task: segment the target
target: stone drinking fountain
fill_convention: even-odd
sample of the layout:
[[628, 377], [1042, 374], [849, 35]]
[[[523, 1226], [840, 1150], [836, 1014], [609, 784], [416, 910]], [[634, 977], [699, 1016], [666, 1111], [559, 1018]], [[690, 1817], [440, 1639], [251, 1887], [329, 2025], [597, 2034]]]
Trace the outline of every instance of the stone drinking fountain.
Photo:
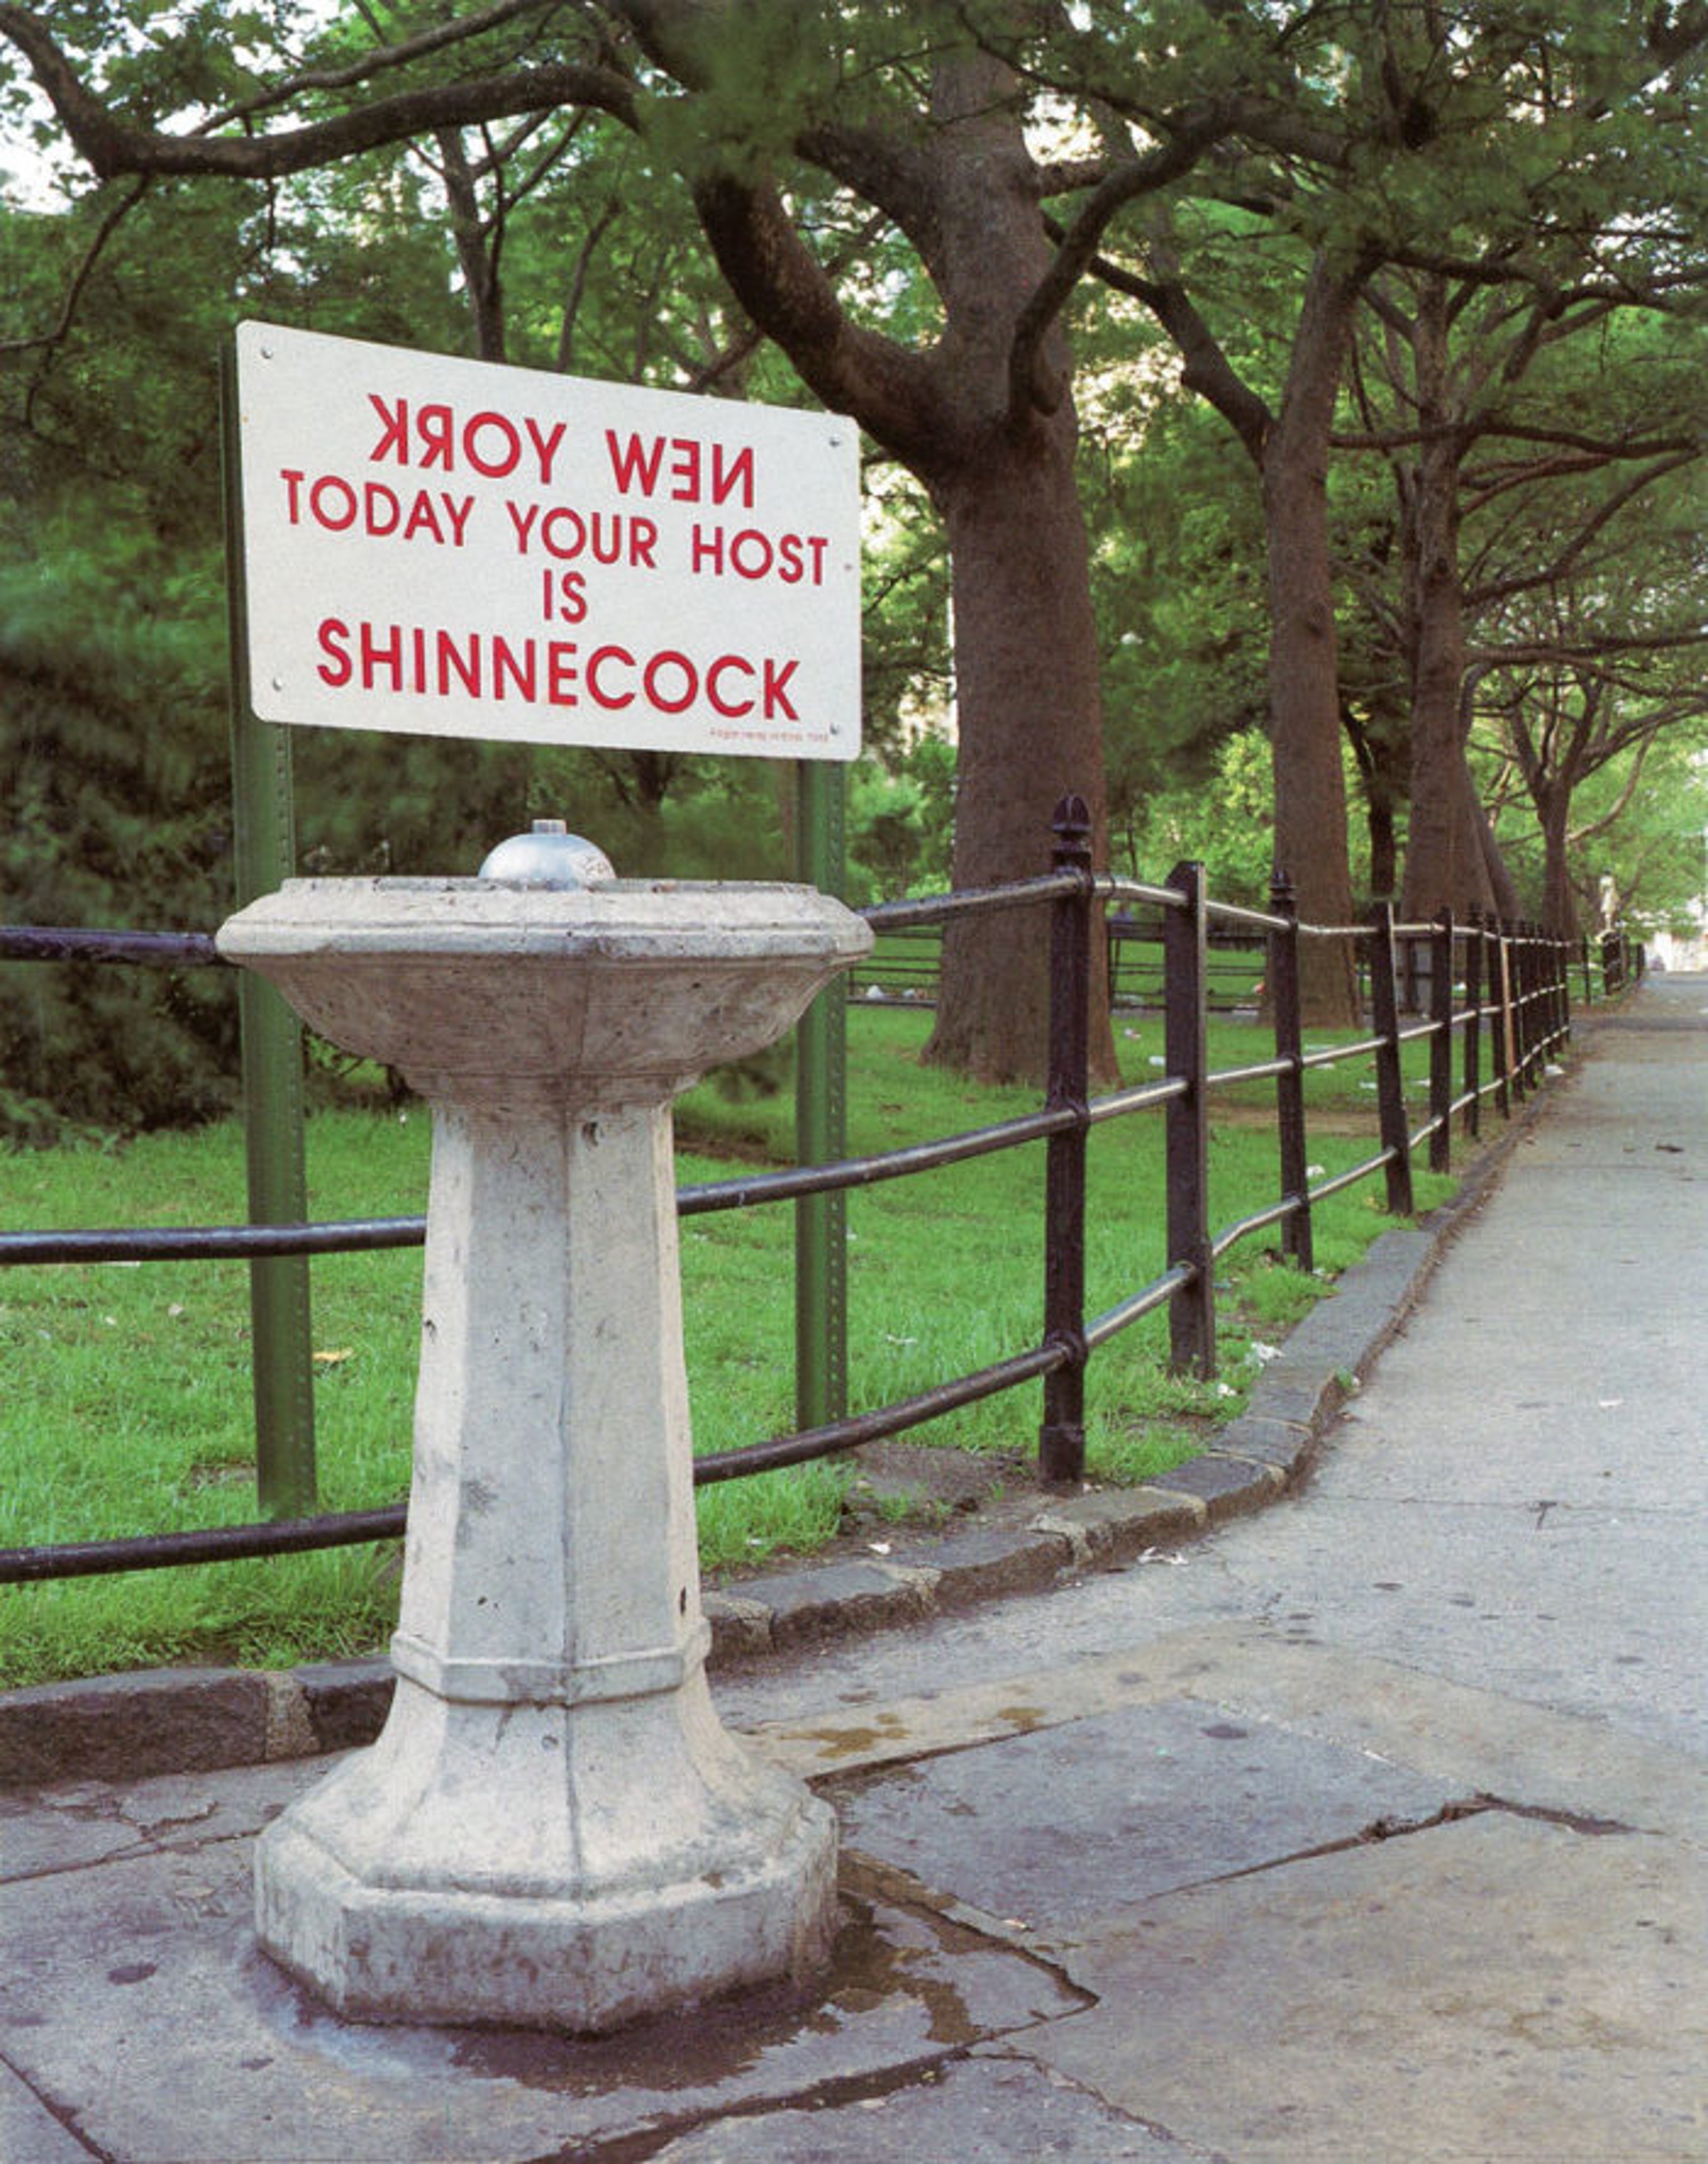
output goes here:
[[804, 886], [617, 880], [597, 851], [558, 830], [504, 843], [475, 879], [295, 880], [232, 917], [218, 934], [223, 955], [265, 975], [333, 1043], [398, 1069], [433, 1107], [434, 1136], [414, 1446], [392, 1707], [383, 1732], [268, 1827], [256, 1853], [256, 1925], [262, 1946], [349, 2018], [599, 2030], [765, 1979], [806, 1976], [827, 1956], [835, 1922], [835, 1820], [801, 1783], [766, 1766], [722, 1727], [707, 1689], [681, 1325], [670, 1103], [706, 1069], [775, 1041], [838, 971], [870, 948], [870, 929], [842, 906]]

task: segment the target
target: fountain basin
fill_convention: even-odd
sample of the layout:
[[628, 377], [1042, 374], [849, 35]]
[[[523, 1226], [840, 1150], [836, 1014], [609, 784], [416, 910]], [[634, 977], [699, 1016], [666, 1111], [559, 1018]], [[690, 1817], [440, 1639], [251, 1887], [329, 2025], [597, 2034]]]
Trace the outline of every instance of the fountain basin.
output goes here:
[[870, 950], [870, 930], [843, 906], [807, 887], [756, 883], [618, 880], [573, 890], [513, 887], [483, 880], [294, 880], [229, 919], [218, 935], [221, 953], [264, 973], [310, 1025], [344, 1049], [398, 1069], [424, 1096], [452, 1094], [449, 1077], [489, 1075], [572, 1093], [678, 1091], [713, 1064], [745, 1056], [779, 1037], [832, 974]]

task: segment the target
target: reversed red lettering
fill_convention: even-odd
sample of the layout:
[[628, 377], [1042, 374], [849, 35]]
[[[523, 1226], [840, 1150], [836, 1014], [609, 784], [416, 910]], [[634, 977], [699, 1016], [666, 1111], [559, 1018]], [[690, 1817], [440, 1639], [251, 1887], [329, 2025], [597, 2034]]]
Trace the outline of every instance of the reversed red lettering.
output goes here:
[[385, 432], [369, 455], [370, 462], [380, 462], [393, 455], [400, 464], [408, 464], [408, 408], [407, 400], [399, 398], [393, 404], [371, 392], [368, 399], [383, 423]]
[[663, 439], [654, 438], [649, 451], [639, 436], [631, 434], [625, 444], [620, 444], [615, 430], [606, 430], [606, 441], [613, 476], [620, 491], [625, 494], [638, 485], [642, 493], [649, 497], [654, 491], [664, 448]]

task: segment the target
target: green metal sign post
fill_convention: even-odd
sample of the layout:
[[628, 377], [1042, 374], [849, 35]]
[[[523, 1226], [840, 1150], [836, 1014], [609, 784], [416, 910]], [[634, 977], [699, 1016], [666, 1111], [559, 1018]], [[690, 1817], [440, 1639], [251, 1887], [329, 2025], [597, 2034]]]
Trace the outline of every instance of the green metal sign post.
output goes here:
[[[847, 1410], [847, 1258], [846, 1196], [838, 1193], [801, 1197], [796, 1203], [796, 1425], [808, 1429], [843, 1416]], [[796, 1156], [802, 1165], [833, 1162], [846, 1155], [846, 992], [839, 980], [819, 995], [797, 1027]], [[801, 880], [841, 900], [845, 885], [845, 767], [819, 761], [796, 761], [796, 870]]]
[[[238, 406], [233, 355], [223, 357], [222, 404], [231, 660], [231, 727], [235, 902], [238, 907], [276, 888], [295, 871], [295, 837], [288, 732], [255, 718], [250, 696], [240, 471], [236, 440]], [[250, 1263], [254, 1395], [256, 1423], [258, 1500], [262, 1510], [280, 1517], [307, 1514], [317, 1500], [308, 1258], [292, 1256], [255, 1258]], [[302, 1028], [293, 1011], [254, 971], [244, 970], [239, 982], [250, 1222], [302, 1222], [307, 1218]]]

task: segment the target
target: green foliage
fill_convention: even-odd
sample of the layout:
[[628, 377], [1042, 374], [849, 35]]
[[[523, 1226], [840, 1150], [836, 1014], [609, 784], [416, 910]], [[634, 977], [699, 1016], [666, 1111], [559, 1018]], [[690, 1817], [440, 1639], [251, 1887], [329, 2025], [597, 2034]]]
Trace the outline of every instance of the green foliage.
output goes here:
[[872, 461], [864, 473], [865, 509], [862, 548], [862, 680], [863, 738], [868, 752], [891, 757], [919, 733], [946, 730], [951, 700], [949, 615], [949, 565], [942, 526], [922, 488], [894, 467]]
[[1227, 739], [1216, 752], [1209, 771], [1200, 779], [1180, 781], [1156, 790], [1133, 812], [1122, 832], [1123, 870], [1139, 880], [1161, 880], [1181, 859], [1196, 859], [1206, 864], [1209, 890], [1219, 901], [1266, 907], [1274, 856], [1272, 771], [1267, 741], [1261, 733], [1248, 729]]
[[1611, 878], [1619, 917], [1640, 932], [1695, 932], [1708, 875], [1708, 771], [1700, 750], [1686, 739], [1664, 738], [1651, 746], [1632, 781], [1633, 752], [1610, 762], [1590, 778], [1574, 797], [1569, 867], [1582, 926], [1591, 930], [1597, 925], [1603, 875]]
[[1267, 609], [1259, 507], [1248, 469], [1231, 437], [1206, 411], [1167, 398], [1143, 412], [1139, 432], [1104, 434], [1101, 470], [1093, 484], [1094, 586], [1105, 659], [1103, 676], [1112, 827], [1133, 831], [1155, 795], [1207, 781], [1220, 744], [1236, 733], [1264, 725]]
[[[1173, 286], [1190, 302], [1170, 315], [1194, 386], [1216, 400], [1254, 446], [1280, 411], [1301, 270], [1313, 257], [1345, 270], [1389, 264], [1374, 286], [1367, 349], [1376, 358], [1405, 343], [1406, 280], [1431, 266], [1456, 280], [1450, 310], [1472, 398], [1444, 412], [1411, 385], [1385, 418], [1369, 402], [1374, 358], [1342, 410], [1345, 435], [1364, 440], [1385, 423], [1398, 465], [1416, 463], [1419, 423], [1465, 427], [1468, 453], [1490, 420], [1513, 428], [1513, 444], [1490, 442], [1464, 476], [1465, 572], [1490, 595], [1537, 590], [1540, 568], [1569, 554], [1627, 633], [1654, 609], [1600, 573], [1605, 554], [1569, 538], [1591, 528], [1561, 496], [1583, 486], [1592, 438], [1639, 439], [1700, 405], [1625, 362], [1668, 356], [1694, 387], [1701, 376], [1683, 294], [1700, 290], [1704, 176], [1691, 112], [1705, 48], [1700, 20], [1577, 1], [1557, 8], [1472, 5], [1447, 16], [1419, 8], [1180, 8], [1093, 11], [1077, 41], [1045, 35], [1059, 81], [1066, 50], [1076, 90], [1095, 84], [1112, 110], [1136, 123], [1217, 82], [1253, 98], [1236, 144], [1110, 230], [1104, 249], [1153, 295]], [[1416, 630], [1395, 514], [1337, 458], [1327, 475], [1340, 571], [1342, 717], [1355, 733], [1376, 855], [1403, 800]], [[1186, 609], [1155, 643], [1185, 660], [1201, 628], [1220, 628], [1222, 587], [1201, 571], [1186, 580]], [[1221, 498], [1201, 486], [1178, 494], [1158, 523], [1169, 546], [1198, 545]], [[1168, 710], [1170, 690], [1143, 626], [1128, 649], [1145, 660], [1139, 696]], [[1120, 745], [1111, 778], [1117, 809], [1143, 795], [1133, 750]], [[1145, 37], [1164, 24], [1174, 52], [1163, 69], [1152, 66]], [[1238, 649], [1259, 652], [1264, 632], [1259, 594]], [[1098, 321], [1091, 366], [1114, 346], [1111, 308]], [[1166, 440], [1154, 419], [1143, 433], [1146, 465]], [[1649, 571], [1668, 580], [1663, 549], [1642, 549]], [[1243, 39], [1236, 74], [1227, 74], [1236, 25]], [[1547, 398], [1525, 397], [1527, 370]], [[1154, 381], [1141, 344], [1135, 372]]]
[[[0, 379], [0, 465], [10, 484], [0, 504], [0, 915], [33, 925], [211, 932], [229, 911], [231, 818], [217, 386], [219, 347], [240, 311], [304, 318], [335, 298], [344, 329], [397, 335], [404, 296], [428, 291], [407, 222], [386, 254], [385, 301], [372, 231], [346, 216], [340, 231], [318, 215], [341, 186], [334, 176], [292, 193], [181, 186], [142, 197], [92, 254], [105, 201], [81, 197], [61, 213], [0, 220], [0, 331], [16, 341]], [[0, 970], [0, 1139], [46, 1141], [68, 1130], [127, 1131], [202, 1120], [230, 1105], [236, 1069], [234, 1000], [223, 973], [13, 963]], [[78, 267], [85, 273], [77, 314], [57, 337], [45, 335]]]
[[[61, 212], [0, 220], [0, 336], [17, 340], [0, 383], [0, 916], [25, 924], [212, 931], [231, 906], [230, 802], [217, 399], [218, 350], [239, 314], [444, 350], [471, 349], [472, 321], [454, 291], [452, 253], [433, 176], [399, 150], [263, 190], [183, 183], [144, 196], [90, 255], [110, 195], [81, 196]], [[301, 867], [311, 872], [472, 872], [493, 843], [540, 816], [559, 816], [598, 839], [627, 875], [789, 876], [787, 779], [770, 765], [330, 732], [293, 737]], [[631, 144], [627, 165], [612, 162], [610, 136], [586, 130], [506, 199], [503, 230], [520, 356], [546, 365], [574, 356], [607, 374], [684, 382], [727, 344], [680, 198], [663, 197]], [[0, 1138], [41, 1142], [75, 1131], [127, 1132], [208, 1118], [231, 1103], [236, 1071], [234, 1001], [224, 974], [19, 964], [0, 967]], [[83, 10], [62, 31], [114, 39], [117, 74], [156, 83], [153, 111], [242, 87], [217, 50], [166, 80], [149, 40], [131, 50], [103, 11]], [[28, 344], [54, 321], [80, 265], [88, 272], [69, 330]], [[609, 221], [623, 196], [651, 201], [658, 218]], [[583, 236], [580, 281], [556, 239], [564, 223]]]
[[667, 95], [654, 96], [647, 108], [645, 133], [660, 163], [672, 171], [695, 177], [717, 173], [757, 179], [778, 159], [789, 157], [799, 131], [831, 121], [844, 87], [836, 65], [838, 38], [828, 9], [810, 0], [756, 0], [756, 3], [689, 22], [686, 33], [699, 93], [691, 100]]
[[849, 769], [847, 823], [850, 899], [860, 904], [892, 899], [905, 894], [945, 890], [949, 885], [955, 757], [954, 748], [939, 737], [923, 736], [888, 764], [865, 757]]
[[[7, 775], [8, 824], [0, 833], [0, 892], [8, 921], [51, 926], [211, 930], [225, 912], [229, 888], [229, 801], [219, 688], [209, 681], [208, 652], [218, 653], [219, 601], [197, 582], [159, 570], [155, 589], [136, 571], [123, 584], [111, 566], [67, 548], [55, 554], [52, 574], [0, 562], [0, 764]], [[235, 1062], [234, 1001], [218, 972], [16, 963], [0, 965], [0, 1139], [51, 1140], [63, 1126], [127, 1129], [202, 1120], [228, 1106]], [[67, 616], [81, 626], [75, 643], [64, 638]]]

